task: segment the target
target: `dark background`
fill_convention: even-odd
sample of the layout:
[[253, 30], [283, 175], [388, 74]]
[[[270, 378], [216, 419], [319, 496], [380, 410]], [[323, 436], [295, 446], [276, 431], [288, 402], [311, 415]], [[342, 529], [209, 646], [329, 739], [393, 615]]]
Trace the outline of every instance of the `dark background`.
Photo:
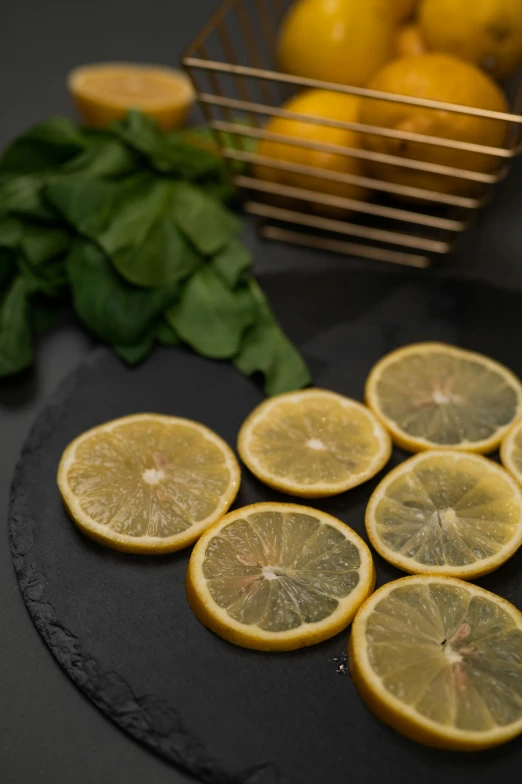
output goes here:
[[[128, 784], [175, 784], [191, 781], [127, 738], [86, 701], [61, 671], [34, 628], [21, 599], [11, 563], [5, 522], [9, 487], [16, 459], [36, 412], [61, 379], [85, 356], [91, 347], [90, 339], [71, 321], [45, 337], [39, 348], [37, 371], [0, 385], [0, 507], [4, 524], [0, 547], [0, 780], [5, 784], [90, 784], [113, 781]], [[176, 64], [182, 49], [217, 4], [215, 0], [19, 0], [3, 0], [0, 29], [0, 148], [30, 125], [54, 114], [71, 114], [64, 83], [67, 73], [76, 65], [89, 61], [122, 60]], [[513, 289], [522, 289], [522, 206], [520, 202], [522, 167], [519, 161], [491, 204], [480, 216], [456, 252], [445, 263], [455, 274], [489, 281]], [[254, 249], [258, 274], [279, 269], [336, 266], [373, 269], [378, 276], [380, 265], [258, 242], [252, 227], [246, 227], [246, 239]]]

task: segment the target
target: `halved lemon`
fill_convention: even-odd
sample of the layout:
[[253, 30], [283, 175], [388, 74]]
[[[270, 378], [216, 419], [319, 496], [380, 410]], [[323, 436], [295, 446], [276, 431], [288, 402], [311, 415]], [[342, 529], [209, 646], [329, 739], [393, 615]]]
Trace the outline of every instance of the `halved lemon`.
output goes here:
[[500, 452], [501, 459], [504, 466], [522, 487], [522, 420], [519, 420], [508, 432], [504, 438], [501, 445]]
[[238, 451], [245, 464], [261, 481], [272, 487], [296, 496], [315, 498], [330, 496], [343, 492], [372, 478], [388, 462], [391, 452], [391, 441], [386, 431], [372, 413], [362, 404], [336, 393], [319, 389], [308, 390], [284, 394], [267, 400], [254, 410], [241, 427], [238, 440]]
[[231, 512], [203, 535], [192, 552], [187, 575], [187, 595], [194, 613], [202, 623], [224, 639], [247, 648], [271, 651], [291, 650], [317, 643], [338, 633], [349, 624], [358, 608], [375, 586], [375, 573], [371, 554], [363, 540], [350, 528], [332, 516], [304, 506], [278, 503], [260, 503]]
[[516, 483], [505, 470], [487, 458], [478, 455], [436, 450], [422, 453], [402, 463], [384, 478], [373, 493], [367, 507], [365, 521], [370, 541], [382, 557], [405, 572], [443, 574], [468, 579], [473, 579], [495, 570], [513, 555], [522, 543], [522, 494]]
[[162, 130], [169, 130], [182, 125], [195, 99], [195, 92], [189, 79], [183, 72], [167, 67], [127, 63], [101, 63], [77, 67], [68, 77], [67, 85], [82, 121], [93, 127], [106, 128], [124, 117], [130, 109], [137, 109], [154, 120]]
[[235, 499], [240, 483], [240, 470], [232, 450], [216, 433], [201, 424], [182, 418], [150, 414], [136, 414], [111, 421], [85, 432], [68, 445], [63, 454], [58, 468], [58, 485], [64, 502], [73, 520], [84, 533], [101, 543], [118, 550], [149, 554], [175, 551], [193, 543], [205, 529], [222, 517]]
[[411, 452], [432, 448], [450, 448], [459, 450], [486, 453], [494, 450], [511, 424], [522, 412], [522, 387], [517, 377], [501, 364], [483, 355], [440, 343], [418, 343], [401, 348], [387, 355], [376, 364], [368, 377], [365, 394], [368, 405], [388, 429], [397, 445]]
[[411, 739], [430, 746], [463, 751], [480, 750], [505, 743], [522, 732], [522, 614], [509, 602], [475, 585], [442, 576], [414, 576], [388, 583], [374, 593], [360, 609], [353, 623], [349, 647], [351, 674], [357, 689], [368, 706], [380, 719]]

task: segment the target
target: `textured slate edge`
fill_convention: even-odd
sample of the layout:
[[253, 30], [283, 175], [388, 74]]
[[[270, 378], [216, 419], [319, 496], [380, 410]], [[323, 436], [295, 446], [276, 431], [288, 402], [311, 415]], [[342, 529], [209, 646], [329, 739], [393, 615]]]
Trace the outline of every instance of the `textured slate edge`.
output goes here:
[[178, 712], [162, 700], [150, 695], [136, 696], [130, 685], [116, 672], [104, 672], [97, 661], [83, 652], [80, 640], [59, 621], [53, 608], [46, 598], [46, 575], [36, 570], [30, 558], [32, 546], [38, 535], [38, 522], [27, 512], [24, 491], [26, 462], [34, 452], [44, 446], [60, 417], [61, 413], [83, 376], [106, 350], [98, 349], [63, 381], [36, 418], [19, 458], [11, 485], [8, 518], [10, 548], [21, 594], [37, 630], [62, 668], [90, 701], [123, 730], [171, 763], [185, 770], [207, 784], [278, 784], [281, 778], [272, 763], [262, 764], [238, 773], [229, 773], [208, 753], [203, 743], [186, 729]]

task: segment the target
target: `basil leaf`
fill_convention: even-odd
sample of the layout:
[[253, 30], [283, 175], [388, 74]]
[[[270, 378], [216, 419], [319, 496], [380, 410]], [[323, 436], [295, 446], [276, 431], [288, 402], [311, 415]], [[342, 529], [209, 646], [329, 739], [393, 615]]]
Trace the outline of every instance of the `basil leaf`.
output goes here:
[[11, 282], [17, 270], [16, 256], [15, 252], [8, 248], [0, 247], [0, 298], [5, 292], [5, 290]]
[[33, 342], [29, 316], [29, 304], [28, 299], [31, 289], [30, 285], [21, 275], [14, 279], [0, 306], [0, 377], [20, 372], [31, 365], [33, 361]]
[[74, 306], [78, 315], [88, 328], [102, 339], [112, 344], [131, 345], [140, 341], [148, 332], [159, 316], [173, 301], [177, 293], [177, 288], [158, 288], [154, 290], [145, 290], [128, 283], [116, 272], [103, 252], [95, 244], [82, 240], [76, 240], [67, 259], [67, 269], [72, 290]]
[[156, 338], [159, 343], [165, 346], [172, 346], [180, 344], [180, 338], [172, 327], [164, 317], [159, 323], [156, 329]]
[[13, 178], [0, 178], [0, 215], [8, 215], [31, 218], [43, 221], [54, 221], [54, 215], [46, 206], [43, 199], [43, 193], [46, 182], [45, 178], [40, 176], [25, 175]]
[[233, 239], [213, 260], [213, 265], [216, 270], [230, 287], [233, 288], [244, 279], [247, 272], [252, 265], [252, 254], [239, 240]]
[[111, 220], [116, 204], [118, 189], [118, 185], [113, 183], [89, 178], [81, 175], [77, 175], [57, 180], [47, 185], [44, 191], [44, 196], [46, 201], [62, 219], [79, 233], [94, 238], [102, 232]]
[[191, 180], [212, 176], [221, 176], [224, 169], [222, 161], [214, 154], [201, 150], [195, 150], [193, 146], [182, 141], [179, 137], [162, 133], [151, 119], [136, 111], [131, 111], [125, 119], [113, 126], [113, 131], [117, 136], [134, 150], [144, 156], [151, 167], [162, 173], [167, 173]]
[[138, 364], [146, 358], [154, 346], [155, 340], [154, 332], [148, 335], [147, 335], [140, 341], [131, 345], [113, 345], [113, 348], [118, 357], [131, 366]]
[[84, 150], [88, 143], [84, 134], [76, 124], [65, 118], [57, 117], [38, 125], [25, 134], [17, 138], [7, 149], [0, 159], [0, 172], [14, 174], [32, 174], [60, 166]]
[[206, 195], [199, 189], [187, 183], [179, 183], [175, 193], [175, 209], [176, 219], [179, 227], [202, 254], [206, 256], [214, 255], [224, 248], [240, 232], [240, 222], [234, 215], [222, 207], [218, 202]]
[[249, 282], [249, 290], [257, 308], [257, 317], [255, 322], [246, 333], [240, 350], [234, 359], [234, 365], [242, 373], [250, 376], [257, 372], [263, 373], [265, 380], [265, 391], [267, 395], [276, 395], [311, 384], [311, 376], [304, 360], [282, 330], [274, 316], [263, 293], [252, 277]]
[[252, 310], [250, 294], [245, 287], [233, 291], [228, 288], [220, 276], [210, 265], [206, 265], [189, 279], [184, 287], [179, 301], [166, 312], [167, 321], [181, 338], [199, 353], [207, 357], [223, 359], [232, 357], [239, 351], [244, 331], [252, 322], [254, 314]]
[[65, 175], [81, 173], [91, 178], [108, 179], [122, 178], [138, 171], [140, 167], [136, 155], [127, 147], [118, 141], [110, 138], [95, 139], [93, 143], [79, 155], [75, 157], [62, 167], [60, 174]]

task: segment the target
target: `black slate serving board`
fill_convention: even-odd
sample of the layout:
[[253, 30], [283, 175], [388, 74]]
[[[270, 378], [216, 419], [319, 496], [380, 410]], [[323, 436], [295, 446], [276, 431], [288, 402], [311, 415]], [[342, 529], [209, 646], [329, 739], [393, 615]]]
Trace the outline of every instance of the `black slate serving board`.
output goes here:
[[[194, 618], [185, 599], [184, 578], [190, 550], [168, 556], [140, 557], [110, 551], [82, 536], [67, 518], [54, 481], [59, 457], [66, 444], [83, 430], [109, 419], [142, 410], [181, 415], [205, 422], [233, 445], [242, 420], [263, 397], [260, 388], [225, 364], [207, 361], [181, 349], [158, 349], [143, 366], [129, 371], [105, 349], [99, 349], [64, 382], [38, 417], [22, 453], [13, 482], [9, 517], [11, 549], [22, 594], [37, 628], [62, 667], [89, 699], [128, 733], [176, 765], [191, 771], [199, 780], [213, 784], [369, 784], [379, 779], [403, 784], [446, 781], [467, 784], [519, 780], [522, 763], [522, 740], [486, 753], [458, 754], [429, 750], [406, 740], [374, 719], [356, 693], [342, 661], [350, 631], [312, 648], [285, 654], [260, 653], [237, 648], [216, 637]], [[522, 375], [522, 357], [517, 336], [522, 297], [518, 294], [466, 281], [428, 279], [417, 274], [333, 271], [317, 274], [268, 276], [263, 283], [283, 322], [310, 362], [316, 384], [361, 399], [366, 374], [378, 358], [396, 346], [419, 340], [442, 340], [487, 353]], [[364, 536], [364, 507], [379, 477], [362, 487], [315, 505], [341, 518]], [[494, 574], [479, 581], [485, 588], [498, 592], [522, 609], [522, 552]], [[236, 506], [264, 500], [291, 500], [263, 486], [245, 470]], [[402, 575], [376, 555], [378, 585]], [[396, 449], [390, 467], [406, 457]]]

